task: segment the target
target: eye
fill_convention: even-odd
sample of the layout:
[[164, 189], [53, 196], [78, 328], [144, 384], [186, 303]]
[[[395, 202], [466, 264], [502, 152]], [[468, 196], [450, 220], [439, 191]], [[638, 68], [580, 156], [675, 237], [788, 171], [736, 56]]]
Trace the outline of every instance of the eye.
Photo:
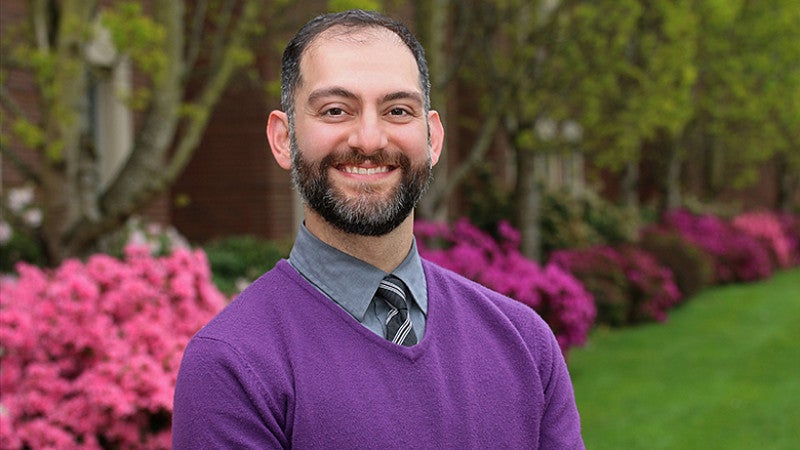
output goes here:
[[322, 114], [324, 116], [334, 116], [332, 117], [340, 116], [345, 114], [345, 112], [342, 108], [334, 107], [323, 111]]
[[403, 116], [408, 115], [411, 113], [404, 108], [396, 107], [389, 110], [389, 115], [396, 116]]

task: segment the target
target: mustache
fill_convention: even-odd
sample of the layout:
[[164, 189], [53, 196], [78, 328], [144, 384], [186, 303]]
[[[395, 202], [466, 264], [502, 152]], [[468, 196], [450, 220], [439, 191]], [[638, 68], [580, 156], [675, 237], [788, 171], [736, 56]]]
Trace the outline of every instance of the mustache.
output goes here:
[[394, 166], [407, 168], [410, 162], [407, 156], [400, 153], [390, 153], [383, 150], [367, 155], [356, 150], [350, 150], [348, 151], [333, 153], [326, 156], [321, 160], [321, 166], [324, 167], [346, 165], [357, 165], [369, 162], [376, 165]]

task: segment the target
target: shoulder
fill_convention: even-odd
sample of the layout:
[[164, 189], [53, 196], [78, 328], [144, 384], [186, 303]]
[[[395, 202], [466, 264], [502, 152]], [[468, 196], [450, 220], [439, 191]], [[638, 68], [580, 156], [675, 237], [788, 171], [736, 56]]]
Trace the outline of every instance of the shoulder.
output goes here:
[[447, 308], [462, 311], [475, 319], [489, 322], [496, 328], [505, 328], [520, 336], [533, 351], [535, 347], [540, 348], [550, 348], [555, 339], [550, 327], [535, 310], [522, 303], [490, 289], [476, 282], [427, 260], [422, 260], [429, 292], [429, 302], [447, 302]]
[[291, 343], [289, 336], [296, 334], [303, 325], [302, 318], [313, 316], [320, 307], [326, 304], [315, 297], [322, 296], [317, 290], [292, 268], [288, 261], [282, 260], [272, 269], [253, 282], [211, 320], [191, 339], [194, 341], [204, 340], [205, 351], [212, 351], [209, 347], [221, 350], [227, 348], [247, 359], [254, 359], [254, 355], [261, 355], [267, 352], [282, 348]]

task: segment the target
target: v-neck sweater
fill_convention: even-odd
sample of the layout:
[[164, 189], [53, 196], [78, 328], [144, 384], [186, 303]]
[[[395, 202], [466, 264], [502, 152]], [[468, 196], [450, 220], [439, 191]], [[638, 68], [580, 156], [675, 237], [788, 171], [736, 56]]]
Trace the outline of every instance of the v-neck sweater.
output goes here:
[[410, 348], [394, 344], [370, 331], [317, 290], [283, 259], [271, 270], [253, 283], [193, 337], [186, 349], [177, 380], [173, 420], [173, 448], [330, 448], [535, 448], [562, 449], [582, 448], [579, 418], [567, 368], [556, 341], [547, 324], [532, 309], [423, 259], [429, 297], [427, 330], [422, 341]]

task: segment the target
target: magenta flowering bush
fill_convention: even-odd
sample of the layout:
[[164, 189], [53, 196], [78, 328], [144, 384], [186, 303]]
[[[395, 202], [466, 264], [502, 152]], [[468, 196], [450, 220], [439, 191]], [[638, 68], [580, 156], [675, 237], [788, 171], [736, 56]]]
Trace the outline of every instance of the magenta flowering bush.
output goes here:
[[684, 238], [700, 247], [711, 255], [715, 261], [715, 271], [717, 282], [724, 283], [739, 281], [753, 281], [769, 277], [772, 273], [774, 268], [767, 249], [757, 238], [738, 230], [731, 224], [720, 218], [709, 214], [695, 215], [686, 210], [681, 209], [668, 212], [664, 217], [664, 225], [679, 232]]
[[39, 448], [123, 448], [166, 449], [170, 447], [170, 426], [173, 391], [181, 356], [190, 337], [225, 305], [226, 299], [211, 282], [209, 266], [204, 253], [180, 248], [170, 255], [158, 258], [150, 257], [148, 247], [128, 246], [124, 261], [99, 253], [84, 263], [71, 259], [52, 271], [23, 264], [17, 265], [18, 277], [0, 279], [0, 447], [6, 449]]
[[446, 224], [417, 221], [415, 231], [421, 256], [529, 306], [538, 312], [553, 330], [564, 355], [571, 346], [583, 345], [594, 322], [596, 311], [592, 297], [577, 279], [557, 266], [549, 264], [544, 267], [522, 256], [518, 250], [520, 235], [509, 223], [502, 222], [498, 228], [499, 240], [495, 239], [473, 225], [467, 219], [461, 219], [451, 227]]
[[764, 242], [776, 260], [778, 267], [787, 268], [793, 265], [792, 243], [787, 235], [779, 218], [774, 214], [767, 212], [747, 212], [739, 215], [734, 218], [732, 222], [734, 228]]
[[671, 270], [662, 265], [649, 253], [639, 248], [627, 245], [618, 249], [608, 246], [597, 246], [586, 249], [560, 250], [552, 253], [550, 261], [575, 275], [594, 296], [598, 311], [598, 322], [614, 326], [650, 321], [666, 321], [668, 310], [678, 303], [682, 296], [675, 282]]
[[630, 283], [633, 302], [630, 314], [630, 321], [634, 323], [648, 321], [664, 321], [667, 317], [667, 311], [677, 305], [684, 298], [675, 281], [673, 273], [670, 269], [663, 265], [650, 253], [633, 245], [624, 245], [617, 250], [622, 258], [627, 279]]

